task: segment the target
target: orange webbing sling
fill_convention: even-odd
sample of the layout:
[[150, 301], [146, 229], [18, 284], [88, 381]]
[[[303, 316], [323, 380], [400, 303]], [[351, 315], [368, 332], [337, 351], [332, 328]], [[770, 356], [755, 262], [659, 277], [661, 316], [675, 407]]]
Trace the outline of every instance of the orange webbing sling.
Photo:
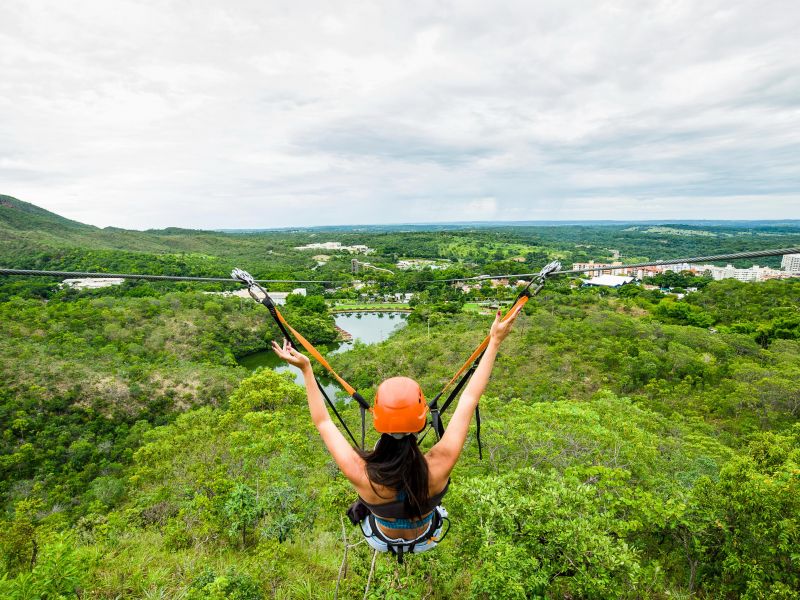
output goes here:
[[[361, 442], [360, 446], [363, 450], [365, 443], [365, 418], [366, 412], [370, 407], [368, 402], [332, 368], [328, 362], [317, 349], [288, 323], [275, 304], [265, 289], [256, 282], [249, 273], [240, 269], [234, 269], [231, 274], [232, 278], [236, 279], [247, 285], [248, 291], [253, 299], [262, 304], [267, 308], [284, 336], [292, 346], [296, 347], [292, 336], [329, 372], [359, 405], [361, 420]], [[359, 446], [357, 441], [319, 381], [315, 376], [316, 383], [327, 403], [355, 445]], [[258, 296], [257, 291], [263, 292], [263, 298]]]
[[[294, 336], [303, 347], [322, 365], [357, 402], [366, 404], [366, 408], [370, 408], [368, 404], [355, 389], [340, 376], [335, 371], [318, 350], [307, 340], [289, 324], [279, 310], [275, 306], [275, 314], [277, 318]], [[287, 337], [290, 341], [292, 339]]]
[[[432, 417], [431, 426], [440, 440], [445, 430], [441, 417], [469, 380], [476, 369], [490, 341], [490, 336], [486, 336], [483, 340], [452, 378], [447, 383], [441, 391], [429, 402], [429, 407]], [[530, 298], [538, 294], [544, 286], [547, 276], [561, 268], [560, 262], [554, 261], [544, 267], [518, 295], [510, 310], [502, 317], [501, 321], [505, 321], [518, 310], [521, 310]], [[475, 414], [476, 418], [476, 434], [479, 456], [482, 460], [482, 447], [480, 437], [480, 430], [481, 422], [479, 408], [476, 404]], [[441, 407], [438, 406], [438, 401], [456, 380], [459, 380]], [[537, 284], [533, 291], [529, 290], [533, 283]]]

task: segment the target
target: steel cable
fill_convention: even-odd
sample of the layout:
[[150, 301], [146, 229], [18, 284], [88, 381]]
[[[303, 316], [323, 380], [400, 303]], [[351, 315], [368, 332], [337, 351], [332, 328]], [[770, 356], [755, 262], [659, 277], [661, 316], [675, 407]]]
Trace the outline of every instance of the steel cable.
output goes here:
[[[176, 276], [137, 274], [122, 274], [87, 272], [54, 271], [38, 270], [6, 269], [0, 268], [0, 275], [13, 275], [46, 276], [72, 278], [112, 278], [163, 281], [195, 281], [210, 282], [241, 283], [231, 278]], [[344, 281], [324, 280], [281, 280], [271, 279], [269, 280], [254, 280], [259, 283], [344, 283]]]

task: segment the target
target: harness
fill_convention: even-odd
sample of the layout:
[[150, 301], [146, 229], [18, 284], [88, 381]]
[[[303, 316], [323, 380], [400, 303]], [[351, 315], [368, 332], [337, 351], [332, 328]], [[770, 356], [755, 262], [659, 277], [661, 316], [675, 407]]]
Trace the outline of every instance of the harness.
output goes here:
[[[430, 429], [434, 430], [438, 441], [444, 435], [445, 429], [441, 416], [449, 407], [453, 401], [459, 394], [476, 370], [490, 341], [490, 335], [487, 335], [452, 378], [434, 398], [428, 404], [431, 415], [430, 428], [426, 430], [419, 441], [422, 441]], [[505, 321], [517, 311], [522, 309], [529, 299], [539, 294], [543, 288], [549, 275], [561, 269], [561, 262], [553, 261], [544, 267], [518, 294], [510, 310], [502, 317], [501, 321]], [[482, 459], [482, 446], [480, 436], [481, 420], [478, 404], [475, 409], [476, 425], [476, 439], [478, 444], [479, 458]], [[455, 381], [459, 380], [450, 392], [442, 406], [438, 406], [439, 400]], [[536, 285], [533, 290], [529, 289], [535, 283]]]
[[[432, 518], [428, 527], [424, 533], [412, 540], [402, 540], [389, 538], [384, 535], [377, 523], [377, 519], [374, 514], [370, 512], [366, 517], [373, 535], [379, 540], [387, 545], [389, 551], [396, 556], [399, 564], [403, 564], [403, 556], [407, 553], [413, 553], [417, 545], [427, 542], [433, 539], [437, 544], [445, 539], [450, 529], [450, 519], [441, 515], [437, 506], [432, 513]], [[447, 528], [439, 537], [433, 537], [446, 520]], [[359, 525], [362, 531], [362, 534], [367, 535], [362, 524], [365, 521], [360, 521]]]
[[[262, 304], [267, 308], [281, 332], [292, 347], [296, 348], [295, 338], [339, 383], [359, 405], [361, 424], [361, 441], [360, 448], [364, 450], [366, 427], [366, 411], [370, 409], [369, 403], [349, 384], [336, 372], [317, 349], [288, 323], [264, 288], [257, 283], [249, 273], [237, 268], [232, 271], [231, 277], [240, 281], [245, 284], [250, 295], [254, 300]], [[355, 446], [360, 446], [353, 434], [331, 400], [318, 378], [315, 375], [315, 381], [326, 402], [335, 415]], [[259, 291], [264, 297], [259, 297]]]
[[[354, 444], [363, 450], [365, 446], [366, 421], [366, 411], [371, 409], [369, 403], [336, 372], [317, 349], [288, 323], [264, 288], [247, 272], [237, 268], [232, 271], [231, 277], [245, 284], [251, 297], [267, 308], [281, 332], [292, 347], [297, 348], [295, 340], [329, 372], [358, 404], [361, 418], [361, 441], [360, 445], [315, 375], [315, 380], [326, 402]], [[397, 556], [398, 562], [402, 563], [404, 553], [413, 552], [416, 545], [429, 541], [446, 519], [448, 525], [447, 530], [436, 542], [443, 540], [450, 528], [450, 519], [441, 515], [438, 508], [449, 486], [449, 481], [443, 491], [431, 498], [430, 508], [433, 515], [425, 532], [414, 540], [400, 541], [387, 538], [377, 525], [380, 518], [408, 519], [409, 515], [402, 500], [379, 505], [368, 504], [360, 498], [348, 508], [347, 515], [352, 523], [360, 525], [363, 533], [363, 521], [368, 520], [374, 535], [388, 547], [391, 552]], [[431, 415], [431, 422], [419, 439], [420, 443], [430, 430], [434, 430], [438, 441], [446, 430], [441, 416], [450, 406], [474, 373], [489, 343], [491, 337], [487, 335], [462, 366], [444, 387], [428, 404]], [[547, 265], [533, 278], [517, 296], [511, 308], [500, 320], [505, 321], [523, 307], [529, 299], [537, 295], [544, 287], [547, 277], [560, 269], [561, 265], [557, 260]], [[482, 460], [482, 447], [480, 437], [481, 422], [479, 408], [476, 404], [476, 434], [479, 456]], [[450, 392], [440, 408], [439, 399], [452, 387]], [[531, 290], [533, 284], [537, 285]]]

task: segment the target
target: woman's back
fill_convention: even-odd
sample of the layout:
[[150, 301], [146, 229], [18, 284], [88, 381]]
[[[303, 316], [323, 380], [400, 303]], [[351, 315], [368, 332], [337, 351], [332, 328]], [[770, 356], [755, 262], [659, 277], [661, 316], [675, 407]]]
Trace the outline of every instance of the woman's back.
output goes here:
[[422, 515], [411, 515], [406, 507], [405, 491], [391, 488], [369, 480], [369, 487], [359, 490], [359, 497], [376, 518], [377, 524], [387, 536], [406, 539], [413, 539], [425, 531], [429, 524], [433, 511], [441, 502], [449, 486], [449, 478], [434, 475], [434, 470], [430, 468], [430, 462], [426, 456], [426, 462], [429, 466], [428, 489], [428, 496], [426, 504], [421, 507]]

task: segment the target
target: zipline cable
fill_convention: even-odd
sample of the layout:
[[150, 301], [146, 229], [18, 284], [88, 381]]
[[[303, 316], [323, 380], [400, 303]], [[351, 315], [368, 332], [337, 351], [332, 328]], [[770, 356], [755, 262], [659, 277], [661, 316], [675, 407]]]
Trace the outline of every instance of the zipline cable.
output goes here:
[[[73, 278], [107, 278], [136, 279], [162, 281], [192, 281], [213, 282], [238, 283], [229, 277], [225, 278], [217, 277], [202, 277], [132, 274], [123, 274], [88, 272], [55, 271], [37, 270], [6, 269], [0, 268], [0, 275], [12, 275], [45, 276]], [[326, 283], [330, 284], [345, 283], [345, 281], [327, 280], [288, 280], [268, 279], [266, 280], [254, 280], [258, 283]]]

